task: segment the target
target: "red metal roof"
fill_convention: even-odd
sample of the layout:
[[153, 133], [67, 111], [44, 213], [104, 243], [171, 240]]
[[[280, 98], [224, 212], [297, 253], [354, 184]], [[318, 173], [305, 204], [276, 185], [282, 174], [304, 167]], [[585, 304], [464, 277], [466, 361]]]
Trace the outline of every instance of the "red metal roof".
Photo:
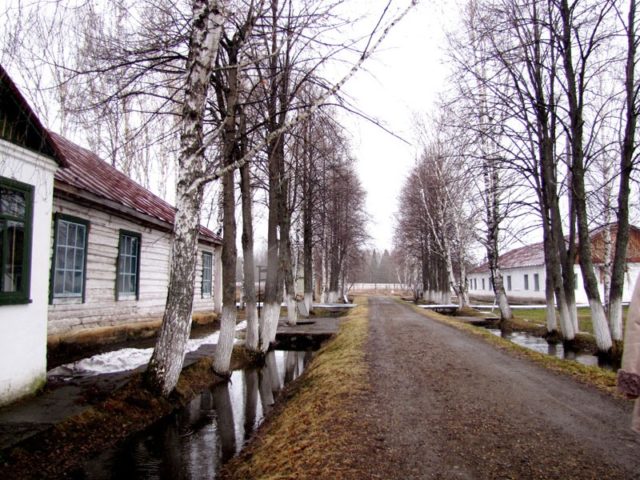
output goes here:
[[[87, 192], [101, 198], [118, 204], [139, 213], [173, 226], [175, 214], [175, 208], [134, 181], [101, 159], [94, 153], [73, 143], [60, 135], [50, 132], [51, 137], [68, 164], [67, 168], [58, 170], [55, 175], [56, 185], [67, 185]], [[221, 243], [221, 238], [207, 228], [200, 226], [200, 239]]]
[[[521, 267], [526, 267], [544, 265], [545, 261], [544, 256], [544, 247], [542, 242], [525, 246], [508, 251], [499, 257], [499, 264], [501, 269]], [[488, 262], [481, 265], [470, 270], [470, 273], [483, 273], [489, 271]]]
[[[538, 266], [545, 264], [544, 249], [544, 244], [540, 242], [508, 251], [499, 257], [499, 265], [501, 269]], [[615, 249], [615, 241], [617, 233], [617, 224], [610, 224], [593, 229], [590, 233], [592, 256], [593, 262], [597, 264], [603, 263], [604, 242], [603, 237], [604, 231], [608, 228], [611, 232], [611, 241]], [[629, 241], [627, 248], [627, 263], [636, 263], [640, 262], [640, 229], [630, 224]], [[481, 265], [470, 269], [469, 273], [484, 273], [490, 271], [486, 262]], [[576, 258], [576, 265], [578, 262], [578, 258]]]

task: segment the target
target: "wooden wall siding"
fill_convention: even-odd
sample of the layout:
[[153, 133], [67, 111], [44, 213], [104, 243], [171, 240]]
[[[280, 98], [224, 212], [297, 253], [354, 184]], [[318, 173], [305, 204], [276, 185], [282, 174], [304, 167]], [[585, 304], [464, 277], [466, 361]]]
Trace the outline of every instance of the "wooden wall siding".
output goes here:
[[[49, 335], [63, 334], [83, 329], [140, 322], [161, 318], [165, 305], [168, 285], [170, 249], [170, 233], [142, 226], [126, 219], [95, 209], [78, 205], [65, 199], [54, 198], [54, 213], [61, 213], [89, 220], [85, 302], [81, 304], [79, 299], [68, 299], [54, 300], [54, 304], [49, 306]], [[116, 267], [120, 229], [141, 233], [139, 285], [139, 299], [115, 301]], [[202, 249], [213, 252], [213, 248], [201, 244], [199, 254], [194, 299], [194, 311], [213, 311], [213, 298], [201, 299]]]

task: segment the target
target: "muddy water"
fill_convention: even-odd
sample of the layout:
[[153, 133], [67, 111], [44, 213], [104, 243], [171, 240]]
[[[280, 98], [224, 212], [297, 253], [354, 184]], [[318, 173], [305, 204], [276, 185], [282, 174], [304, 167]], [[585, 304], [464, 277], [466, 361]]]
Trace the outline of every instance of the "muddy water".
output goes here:
[[610, 360], [604, 359], [592, 354], [577, 352], [565, 349], [561, 343], [554, 345], [549, 344], [545, 339], [525, 332], [520, 332], [502, 333], [500, 329], [496, 328], [487, 328], [493, 334], [509, 340], [514, 343], [537, 352], [550, 355], [562, 359], [573, 360], [585, 365], [596, 366], [615, 371], [619, 368], [619, 365], [612, 364]]
[[300, 375], [311, 357], [311, 352], [285, 351], [271, 351], [267, 357], [266, 364], [263, 368], [234, 372], [230, 383], [217, 385], [194, 399], [189, 405], [145, 431], [130, 438], [119, 447], [109, 450], [86, 462], [82, 469], [73, 474], [71, 478], [82, 479], [214, 479], [220, 466], [238, 453], [269, 412], [279, 391], [288, 383]]

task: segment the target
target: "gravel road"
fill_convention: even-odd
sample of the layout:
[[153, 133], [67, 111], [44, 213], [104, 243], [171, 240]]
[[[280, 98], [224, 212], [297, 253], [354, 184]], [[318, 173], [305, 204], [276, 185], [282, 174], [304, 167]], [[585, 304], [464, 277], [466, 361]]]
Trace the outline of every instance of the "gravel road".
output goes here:
[[367, 359], [372, 373], [373, 391], [368, 400], [370, 420], [376, 423], [377, 441], [382, 447], [380, 468], [385, 478], [416, 479], [640, 479], [640, 436], [628, 429], [632, 403], [615, 399], [527, 361], [497, 350], [480, 339], [423, 316], [389, 298], [371, 297], [370, 302], [370, 331], [367, 349]]

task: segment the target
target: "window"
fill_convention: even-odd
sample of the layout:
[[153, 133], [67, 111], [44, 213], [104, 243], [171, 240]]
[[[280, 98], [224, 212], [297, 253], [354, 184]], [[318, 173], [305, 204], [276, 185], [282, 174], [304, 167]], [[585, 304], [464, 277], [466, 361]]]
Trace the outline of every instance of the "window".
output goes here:
[[212, 254], [208, 252], [203, 252], [202, 257], [202, 282], [201, 286], [202, 298], [208, 298], [211, 296], [212, 288]]
[[485, 287], [485, 278], [482, 278], [482, 290], [483, 290], [487, 289]]
[[88, 221], [62, 215], [56, 215], [55, 223], [54, 250], [51, 293], [53, 298], [81, 298], [84, 302], [84, 290], [85, 282]]
[[0, 177], [0, 304], [14, 304], [29, 303], [30, 290], [31, 240], [33, 200], [33, 187], [19, 182]]
[[535, 273], [534, 276], [534, 290], [536, 291], [540, 291], [539, 276], [539, 274]]
[[511, 277], [509, 274], [507, 277], [507, 290], [510, 291], [512, 290], [512, 284]]
[[116, 299], [138, 299], [139, 291], [140, 240], [140, 234], [125, 231], [121, 231], [120, 234], [118, 254], [117, 271]]
[[529, 290], [529, 278], [528, 274], [524, 274], [524, 288], [525, 290]]
[[477, 290], [477, 279], [474, 279], [474, 290]]

